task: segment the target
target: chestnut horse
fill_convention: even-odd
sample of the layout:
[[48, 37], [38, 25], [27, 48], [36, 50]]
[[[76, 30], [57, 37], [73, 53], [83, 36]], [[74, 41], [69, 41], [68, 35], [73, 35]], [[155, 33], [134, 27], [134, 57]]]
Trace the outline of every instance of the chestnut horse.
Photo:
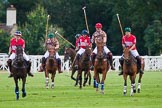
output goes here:
[[22, 79], [22, 97], [26, 97], [26, 93], [25, 86], [27, 74], [28, 68], [27, 64], [24, 59], [23, 56], [23, 48], [21, 46], [17, 46], [16, 51], [16, 56], [14, 60], [12, 61], [11, 70], [12, 71], [15, 84], [16, 87], [15, 88], [16, 99], [18, 100], [19, 98], [19, 91], [18, 80]]
[[[135, 92], [136, 94], [136, 90], [135, 83], [136, 75], [138, 72], [139, 71], [137, 67], [137, 61], [133, 56], [130, 51], [129, 48], [125, 48], [124, 51], [123, 58], [124, 56], [123, 70], [124, 86], [123, 94], [126, 95], [127, 89], [127, 76], [129, 76], [131, 81], [131, 89], [130, 96], [132, 96]], [[138, 93], [140, 92], [141, 80], [143, 74], [139, 73], [138, 88]], [[142, 58], [142, 68], [144, 71], [144, 61]]]
[[[94, 66], [94, 79], [97, 80], [93, 82], [95, 82], [95, 86], [93, 86], [97, 89], [95, 90], [98, 91], [98, 87], [100, 83], [101, 85], [101, 93], [104, 94], [104, 82], [106, 78], [106, 76], [110, 66], [108, 61], [107, 59], [106, 52], [105, 54], [103, 47], [104, 49], [103, 37], [101, 36], [99, 36], [97, 37], [96, 38], [97, 54], [95, 59]], [[102, 74], [102, 78], [100, 82], [99, 74]]]
[[82, 54], [80, 60], [79, 58], [78, 68], [78, 72], [76, 81], [76, 85], [77, 85], [79, 80], [79, 86], [81, 90], [82, 86], [82, 73], [84, 70], [84, 80], [83, 85], [84, 87], [87, 82], [88, 78], [89, 75], [89, 84], [90, 86], [91, 79], [90, 68], [91, 64], [91, 60], [90, 59], [92, 51], [90, 46], [87, 46], [84, 53]]
[[58, 68], [57, 59], [56, 61], [55, 53], [55, 49], [56, 48], [52, 47], [48, 49], [49, 53], [49, 56], [46, 61], [45, 66], [45, 72], [46, 82], [46, 86], [47, 90], [49, 87], [48, 83], [49, 85], [49, 74], [51, 74], [51, 82], [52, 80], [51, 84], [51, 88], [54, 88], [54, 79], [56, 72]]

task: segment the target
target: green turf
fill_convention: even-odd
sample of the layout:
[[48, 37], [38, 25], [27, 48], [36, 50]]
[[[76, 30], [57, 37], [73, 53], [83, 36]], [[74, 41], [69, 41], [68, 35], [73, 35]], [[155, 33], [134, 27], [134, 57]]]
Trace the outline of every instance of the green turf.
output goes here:
[[[27, 82], [26, 87], [27, 97], [23, 98], [22, 98], [20, 93], [20, 99], [17, 101], [15, 97], [14, 88], [15, 88], [13, 79], [11, 78], [7, 78], [8, 74], [7, 72], [1, 72], [0, 70], [0, 108], [51, 108], [49, 107], [55, 108], [59, 108], [57, 107], [64, 108], [162, 108], [162, 72], [145, 72], [145, 73], [142, 80], [141, 93], [137, 93], [133, 96], [130, 96], [130, 81], [128, 82], [127, 95], [123, 97], [123, 77], [121, 76], [119, 77], [116, 72], [110, 72], [107, 74], [107, 78], [105, 84], [105, 94], [101, 94], [96, 92], [92, 85], [91, 86], [87, 86], [80, 90], [79, 87], [74, 87], [74, 81], [73, 81], [69, 78], [70, 73], [66, 72], [62, 74], [56, 74], [55, 83], [55, 88], [53, 89], [50, 88], [48, 89], [45, 88], [45, 82], [44, 73], [36, 73], [34, 77], [33, 78], [29, 77], [27, 78]], [[21, 82], [19, 83], [20, 87], [20, 91], [21, 89]]]

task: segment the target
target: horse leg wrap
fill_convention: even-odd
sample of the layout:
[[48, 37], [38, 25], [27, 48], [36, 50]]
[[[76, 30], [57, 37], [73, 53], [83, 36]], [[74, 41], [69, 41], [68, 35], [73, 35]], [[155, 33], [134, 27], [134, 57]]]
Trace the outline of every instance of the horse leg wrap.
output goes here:
[[22, 97], [25, 97], [26, 96], [26, 92], [25, 89], [22, 89]]
[[101, 83], [101, 90], [104, 90], [104, 83]]
[[96, 84], [96, 88], [98, 88], [98, 83], [96, 82], [95, 86]]
[[19, 88], [15, 88], [16, 99], [18, 100], [19, 98]]
[[95, 89], [96, 87], [96, 80], [94, 78], [94, 85], [93, 83]]

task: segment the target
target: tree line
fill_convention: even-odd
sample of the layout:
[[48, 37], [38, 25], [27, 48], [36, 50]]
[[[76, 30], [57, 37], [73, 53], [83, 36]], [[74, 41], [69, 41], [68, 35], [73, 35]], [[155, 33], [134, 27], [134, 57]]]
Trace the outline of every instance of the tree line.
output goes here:
[[[123, 29], [126, 27], [131, 27], [132, 33], [136, 36], [137, 40], [137, 48], [141, 56], [142, 55], [158, 55], [162, 53], [162, 41], [160, 41], [162, 38], [162, 23], [161, 25], [162, 19], [162, 1], [160, 0], [100, 0], [37, 0], [33, 1], [23, 0], [2, 0], [0, 3], [0, 16], [1, 22], [5, 22], [6, 15], [6, 11], [7, 7], [12, 4], [16, 7], [17, 11], [17, 22], [19, 29], [23, 32], [23, 37], [26, 41], [26, 52], [31, 55], [38, 54], [42, 54], [45, 52], [44, 45], [46, 30], [47, 16], [50, 15], [48, 30], [48, 32], [54, 32], [57, 30], [61, 34], [69, 41], [73, 44], [75, 43], [75, 35], [79, 33], [86, 28], [83, 10], [82, 8], [86, 5], [86, 12], [88, 24], [91, 36], [95, 30], [95, 24], [100, 21], [103, 25], [103, 29], [108, 35], [107, 45], [114, 55], [121, 55], [122, 51], [121, 40], [122, 36], [116, 14], [119, 14], [120, 19]], [[60, 53], [63, 54], [63, 47], [67, 46], [70, 47], [70, 45], [63, 40], [58, 36], [61, 46]], [[8, 51], [8, 48], [4, 49], [4, 47], [0, 46], [0, 51], [3, 52]], [[3, 41], [2, 35], [7, 35], [3, 33], [5, 32], [0, 32], [0, 37]], [[9, 43], [9, 38], [6, 37], [5, 42]]]

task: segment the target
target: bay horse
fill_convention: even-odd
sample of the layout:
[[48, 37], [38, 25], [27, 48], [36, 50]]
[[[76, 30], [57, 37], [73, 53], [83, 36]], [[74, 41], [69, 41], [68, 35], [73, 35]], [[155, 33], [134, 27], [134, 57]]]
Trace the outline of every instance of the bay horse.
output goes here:
[[27, 94], [26, 93], [25, 86], [28, 68], [28, 67], [24, 59], [23, 54], [23, 48], [21, 46], [17, 46], [16, 51], [16, 55], [15, 59], [13, 59], [11, 66], [11, 71], [12, 71], [15, 84], [16, 87], [15, 88], [16, 99], [18, 100], [19, 98], [19, 91], [18, 80], [22, 79], [22, 97], [26, 97]]
[[[134, 93], [136, 93], [136, 86], [135, 84], [136, 74], [138, 74], [138, 70], [139, 72], [137, 65], [137, 60], [133, 56], [130, 51], [129, 48], [126, 47], [124, 50], [123, 57], [124, 57], [123, 70], [124, 86], [124, 88], [123, 93], [125, 97], [127, 90], [127, 76], [129, 76], [131, 81], [131, 87], [130, 96], [133, 96]], [[143, 74], [139, 73], [138, 86], [138, 93], [140, 93], [141, 85], [141, 79]], [[142, 68], [144, 71], [144, 59], [142, 59]]]
[[[64, 62], [67, 62], [65, 61], [70, 60], [70, 64], [72, 65], [72, 64], [74, 60], [76, 55], [76, 51], [72, 48], [65, 48], [64, 55]], [[73, 66], [75, 65], [71, 66], [71, 72], [72, 71], [71, 75], [71, 79], [75, 81], [76, 81], [76, 77], [75, 79], [74, 75], [76, 71], [77, 73], [78, 69], [77, 69]], [[91, 75], [89, 72], [88, 77], [89, 81], [88, 82], [89, 86], [91, 83]], [[75, 83], [75, 87], [77, 84], [78, 83]], [[86, 76], [86, 73], [83, 75]]]
[[57, 59], [56, 61], [55, 52], [56, 54], [55, 49], [52, 45], [49, 49], [48, 47], [49, 57], [48, 56], [45, 64], [45, 71], [46, 83], [46, 87], [48, 90], [49, 86], [49, 74], [51, 74], [51, 82], [52, 80], [51, 84], [51, 88], [54, 88], [54, 79], [56, 72], [58, 68]]
[[82, 73], [84, 70], [84, 79], [83, 86], [85, 86], [87, 82], [89, 76], [89, 84], [90, 86], [91, 79], [91, 75], [90, 71], [91, 61], [90, 59], [92, 51], [90, 46], [86, 46], [85, 52], [81, 55], [81, 58], [79, 59], [78, 68], [78, 72], [76, 81], [76, 85], [77, 85], [79, 80], [79, 86], [81, 90], [82, 86]]
[[[96, 41], [97, 53], [94, 64], [94, 81], [95, 85], [94, 88], [95, 86], [97, 93], [98, 91], [99, 84], [101, 84], [101, 93], [104, 94], [104, 84], [106, 77], [108, 71], [110, 67], [110, 65], [108, 61], [108, 58], [105, 52], [104, 51], [104, 47], [103, 38], [102, 36], [98, 36], [97, 38], [96, 36]], [[102, 78], [100, 82], [100, 75], [98, 74], [102, 74]]]

